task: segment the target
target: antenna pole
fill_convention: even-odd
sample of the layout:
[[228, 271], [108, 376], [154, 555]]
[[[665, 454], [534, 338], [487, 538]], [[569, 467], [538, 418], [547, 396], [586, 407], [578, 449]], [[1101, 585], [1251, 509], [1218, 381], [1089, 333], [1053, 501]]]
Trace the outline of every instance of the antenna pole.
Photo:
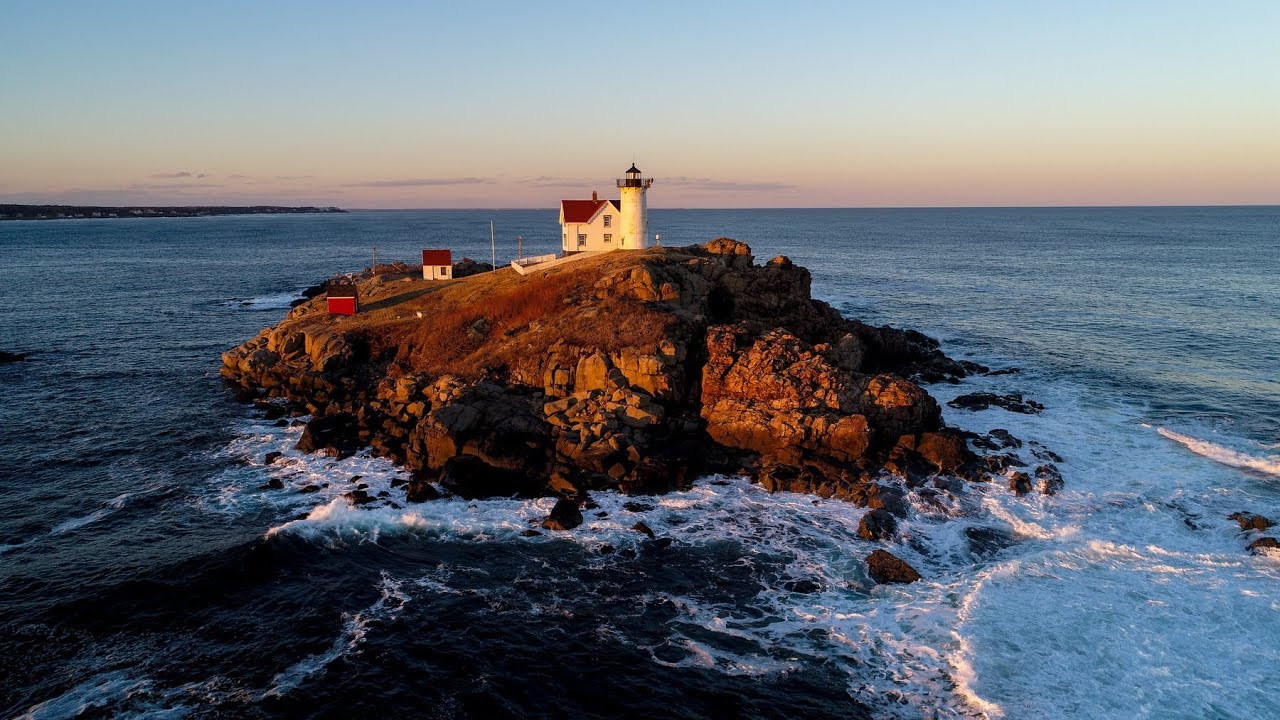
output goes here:
[[517, 235], [518, 253], [518, 260], [522, 259], [522, 235]]
[[497, 268], [496, 263], [496, 247], [493, 221], [490, 222], [491, 236], [491, 262], [492, 268], [491, 272], [496, 272]]

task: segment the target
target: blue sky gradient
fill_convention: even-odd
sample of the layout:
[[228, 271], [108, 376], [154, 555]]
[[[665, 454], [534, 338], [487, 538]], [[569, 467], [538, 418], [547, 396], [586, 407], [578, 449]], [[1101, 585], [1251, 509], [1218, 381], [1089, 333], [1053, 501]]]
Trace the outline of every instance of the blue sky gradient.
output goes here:
[[697, 3], [339, 3], [1, 2], [0, 15], [0, 201], [108, 203], [282, 202], [367, 207], [550, 207], [559, 199], [606, 190], [633, 158], [657, 180], [650, 202], [660, 207], [1181, 204], [1280, 203], [1280, 2]]

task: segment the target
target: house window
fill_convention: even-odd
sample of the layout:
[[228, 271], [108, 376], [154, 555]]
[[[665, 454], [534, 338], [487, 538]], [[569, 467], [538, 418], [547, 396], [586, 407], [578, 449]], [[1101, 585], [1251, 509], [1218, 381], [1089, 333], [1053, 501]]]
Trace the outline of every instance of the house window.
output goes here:
[[607, 243], [611, 242], [612, 238], [612, 234], [604, 234], [603, 239], [604, 242]]
[[587, 238], [586, 234], [578, 234], [578, 246], [585, 246]]
[[605, 215], [604, 218], [603, 226], [607, 228], [611, 227], [611, 215]]
[[441, 275], [448, 275], [450, 271], [450, 268], [446, 266], [441, 266], [439, 270]]

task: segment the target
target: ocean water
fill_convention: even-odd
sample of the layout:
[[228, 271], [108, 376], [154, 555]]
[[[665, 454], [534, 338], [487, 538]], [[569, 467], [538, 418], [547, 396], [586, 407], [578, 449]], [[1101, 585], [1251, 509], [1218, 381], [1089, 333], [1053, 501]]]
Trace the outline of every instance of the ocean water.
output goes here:
[[[739, 478], [704, 477], [688, 492], [633, 501], [600, 493], [583, 527], [557, 536], [521, 537], [550, 501], [455, 501], [356, 510], [341, 497], [358, 482], [393, 495], [398, 468], [366, 455], [338, 461], [293, 452], [299, 428], [279, 427], [234, 400], [218, 379], [219, 353], [280, 319], [299, 290], [334, 272], [364, 268], [376, 242], [380, 259], [410, 260], [425, 246], [488, 259], [488, 221], [496, 222], [499, 258], [512, 257], [518, 233], [528, 255], [556, 248], [555, 211], [359, 212], [343, 215], [0, 223], [0, 350], [36, 352], [29, 362], [0, 366], [0, 717], [342, 717], [402, 714], [440, 718], [605, 717], [1280, 718], [1280, 556], [1250, 554], [1230, 512], [1280, 516], [1280, 208], [1135, 208], [1129, 209], [651, 211], [651, 225], [671, 245], [728, 235], [750, 243], [761, 261], [781, 253], [812, 269], [814, 294], [855, 318], [918, 329], [939, 338], [951, 355], [1021, 372], [929, 387], [942, 401], [968, 391], [1022, 392], [1048, 406], [1041, 416], [945, 409], [948, 422], [978, 432], [1005, 427], [1027, 443], [1018, 453], [1034, 465], [1035, 442], [1059, 454], [1066, 487], [1060, 495], [1016, 497], [1000, 484], [974, 485], [952, 506], [915, 499], [904, 542], [890, 546], [925, 576], [912, 586], [873, 586], [861, 561], [877, 545], [855, 537], [862, 508], [801, 495], [769, 494]], [[629, 529], [640, 518], [674, 543], [663, 550]], [[996, 548], [970, 543], [975, 527], [1006, 537]], [[263, 465], [270, 450], [285, 452], [282, 463]], [[258, 489], [278, 477], [286, 490]]]

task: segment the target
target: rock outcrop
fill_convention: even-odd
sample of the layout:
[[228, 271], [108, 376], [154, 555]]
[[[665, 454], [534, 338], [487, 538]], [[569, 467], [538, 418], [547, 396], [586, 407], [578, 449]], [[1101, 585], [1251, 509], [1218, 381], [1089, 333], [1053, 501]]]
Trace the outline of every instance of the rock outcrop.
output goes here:
[[866, 559], [868, 573], [877, 584], [908, 584], [920, 580], [921, 576], [912, 566], [896, 556], [883, 549], [876, 549]]
[[[746, 244], [723, 237], [701, 246], [605, 254], [522, 276], [507, 270], [446, 282], [427, 283], [405, 273], [360, 279], [362, 312], [355, 317], [328, 316], [320, 295], [294, 308], [285, 320], [223, 355], [222, 376], [251, 398], [266, 399], [294, 415], [311, 415], [297, 448], [342, 457], [365, 447], [415, 471], [405, 490], [409, 501], [430, 500], [443, 490], [466, 498], [555, 495], [577, 503], [588, 491], [608, 489], [632, 494], [659, 493], [687, 486], [697, 474], [715, 471], [752, 474], [769, 490], [813, 493], [878, 509], [874, 537], [893, 535], [892, 518], [907, 516], [906, 488], [936, 474], [983, 480], [990, 469], [973, 455], [961, 434], [944, 426], [938, 404], [913, 378], [958, 379], [972, 369], [943, 356], [936, 342], [918, 333], [859, 324], [810, 296], [810, 273], [782, 256], [758, 266]], [[566, 505], [544, 527], [574, 525]]]

